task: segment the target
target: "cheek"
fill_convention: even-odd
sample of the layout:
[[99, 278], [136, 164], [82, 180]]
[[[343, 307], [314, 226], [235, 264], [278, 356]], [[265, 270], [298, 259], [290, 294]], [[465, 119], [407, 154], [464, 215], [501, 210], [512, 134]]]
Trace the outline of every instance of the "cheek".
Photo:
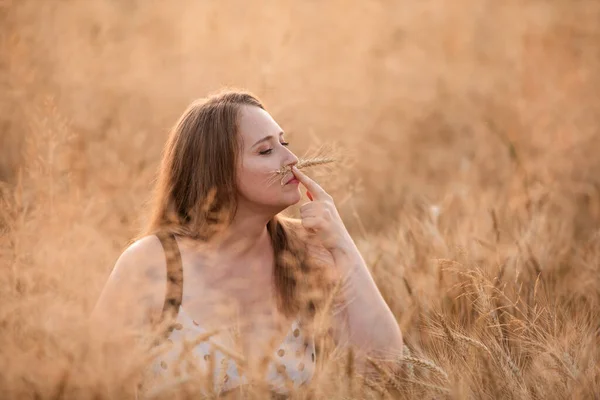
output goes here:
[[255, 164], [247, 164], [238, 170], [237, 183], [240, 193], [244, 196], [250, 198], [258, 198], [265, 197], [274, 190], [281, 190], [280, 178], [273, 176], [272, 171], [276, 169], [267, 165]]

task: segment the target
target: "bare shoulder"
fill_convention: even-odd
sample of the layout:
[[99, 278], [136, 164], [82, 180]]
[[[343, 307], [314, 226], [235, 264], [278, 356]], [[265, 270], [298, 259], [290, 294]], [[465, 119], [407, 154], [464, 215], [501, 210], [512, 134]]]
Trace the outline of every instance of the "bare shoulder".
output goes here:
[[159, 312], [162, 306], [165, 294], [166, 270], [166, 263], [165, 254], [161, 243], [157, 236], [149, 235], [137, 240], [126, 248], [118, 258], [109, 276], [94, 310], [94, 315], [99, 316], [114, 318], [120, 315], [127, 321], [131, 321], [137, 324]]
[[111, 274], [111, 279], [115, 278], [144, 275], [148, 277], [152, 277], [162, 272], [166, 277], [166, 262], [164, 250], [160, 241], [156, 235], [148, 235], [137, 240], [126, 248], [119, 257]]

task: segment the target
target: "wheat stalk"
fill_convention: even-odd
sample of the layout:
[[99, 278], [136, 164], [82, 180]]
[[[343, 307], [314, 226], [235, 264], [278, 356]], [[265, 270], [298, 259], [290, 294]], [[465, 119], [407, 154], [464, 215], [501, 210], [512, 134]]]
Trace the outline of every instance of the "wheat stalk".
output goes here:
[[[332, 163], [338, 160], [333, 157], [318, 156], [316, 157], [306, 158], [302, 158], [295, 164], [296, 168], [301, 169], [309, 168], [321, 165]], [[272, 184], [278, 180], [279, 180], [289, 173], [291, 173], [292, 165], [286, 165], [272, 172], [267, 181], [268, 185]]]
[[383, 398], [386, 398], [390, 396], [389, 392], [380, 384], [374, 380], [364, 377], [360, 380], [363, 384], [363, 385], [376, 392]]
[[[296, 168], [301, 169], [313, 167], [318, 165], [322, 165], [332, 163], [336, 161], [336, 159], [331, 157], [316, 157], [312, 158], [301, 159], [295, 164]], [[283, 167], [273, 172], [277, 175], [281, 175], [282, 176], [286, 174], [291, 171], [291, 167], [292, 166], [288, 165]]]
[[422, 386], [445, 395], [449, 394], [450, 392], [448, 389], [435, 385], [420, 381], [409, 379], [405, 379], [405, 381], [414, 384]]
[[449, 381], [449, 378], [446, 372], [438, 366], [429, 360], [412, 357], [402, 356], [399, 361], [405, 361], [429, 370], [442, 377], [447, 381]]
[[301, 158], [295, 166], [299, 169], [307, 168], [319, 165], [327, 164], [332, 163], [336, 161], [336, 159], [332, 157], [313, 157], [315, 158], [302, 159]]
[[571, 370], [567, 365], [564, 360], [552, 351], [551, 350], [548, 354], [554, 359], [558, 366], [565, 370], [558, 370], [560, 371], [564, 374], [570, 378], [574, 380], [578, 380], [577, 379]]
[[[490, 349], [481, 342], [472, 338], [459, 334], [455, 333], [455, 338], [461, 341], [463, 341], [473, 346], [481, 349], [488, 353], [491, 357], [493, 355]], [[502, 355], [505, 362], [514, 376], [518, 379], [520, 379], [522, 375], [520, 370], [516, 364], [512, 360], [508, 354], [501, 350], [500, 353]]]
[[[412, 355], [412, 353], [407, 345], [405, 344], [402, 348], [402, 353], [404, 358], [413, 356]], [[409, 377], [414, 378], [414, 367], [411, 363], [407, 363], [406, 367], [407, 371]]]
[[475, 347], [479, 348], [483, 350], [489, 354], [492, 355], [492, 354], [488, 347], [486, 346], [481, 342], [472, 338], [456, 333], [454, 334], [455, 338], [459, 340], [467, 343]]
[[390, 383], [398, 392], [402, 392], [403, 388], [399, 385], [394, 376], [382, 366], [380, 365], [378, 361], [370, 357], [367, 358], [367, 359], [371, 365], [375, 368], [380, 375], [384, 377], [386, 381], [384, 385], [385, 387], [385, 384]]
[[348, 393], [351, 397], [352, 396], [354, 392], [353, 382], [355, 366], [354, 365], [354, 353], [352, 348], [351, 346], [348, 350], [347, 355], [345, 372], [346, 372], [348, 388]]

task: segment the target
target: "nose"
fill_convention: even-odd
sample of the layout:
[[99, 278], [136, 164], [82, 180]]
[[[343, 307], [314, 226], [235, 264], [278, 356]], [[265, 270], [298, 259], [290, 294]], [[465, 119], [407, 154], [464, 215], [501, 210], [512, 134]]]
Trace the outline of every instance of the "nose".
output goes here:
[[285, 157], [283, 165], [286, 166], [291, 166], [289, 167], [296, 165], [299, 161], [296, 155], [290, 150], [286, 148], [286, 157]]

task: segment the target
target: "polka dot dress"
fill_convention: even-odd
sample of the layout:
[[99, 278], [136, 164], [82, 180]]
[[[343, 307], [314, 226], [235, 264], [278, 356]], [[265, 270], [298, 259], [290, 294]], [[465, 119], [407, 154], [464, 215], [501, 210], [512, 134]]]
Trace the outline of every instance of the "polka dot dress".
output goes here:
[[[181, 350], [184, 342], [191, 342], [207, 331], [194, 321], [180, 308], [174, 328], [167, 340], [169, 349], [156, 359], [151, 368], [151, 381], [155, 383], [172, 379], [180, 379], [189, 374], [207, 374], [211, 369], [211, 363], [214, 363], [213, 378], [215, 392], [220, 393], [227, 391], [247, 382], [246, 377], [239, 370], [235, 361], [217, 349], [208, 342], [201, 342], [192, 349], [189, 356], [180, 359]], [[296, 388], [310, 380], [314, 372], [315, 358], [314, 338], [305, 337], [298, 322], [294, 321], [283, 341], [273, 355], [273, 359], [269, 364], [267, 369], [266, 378], [274, 391], [285, 394], [291, 382], [292, 387]]]

